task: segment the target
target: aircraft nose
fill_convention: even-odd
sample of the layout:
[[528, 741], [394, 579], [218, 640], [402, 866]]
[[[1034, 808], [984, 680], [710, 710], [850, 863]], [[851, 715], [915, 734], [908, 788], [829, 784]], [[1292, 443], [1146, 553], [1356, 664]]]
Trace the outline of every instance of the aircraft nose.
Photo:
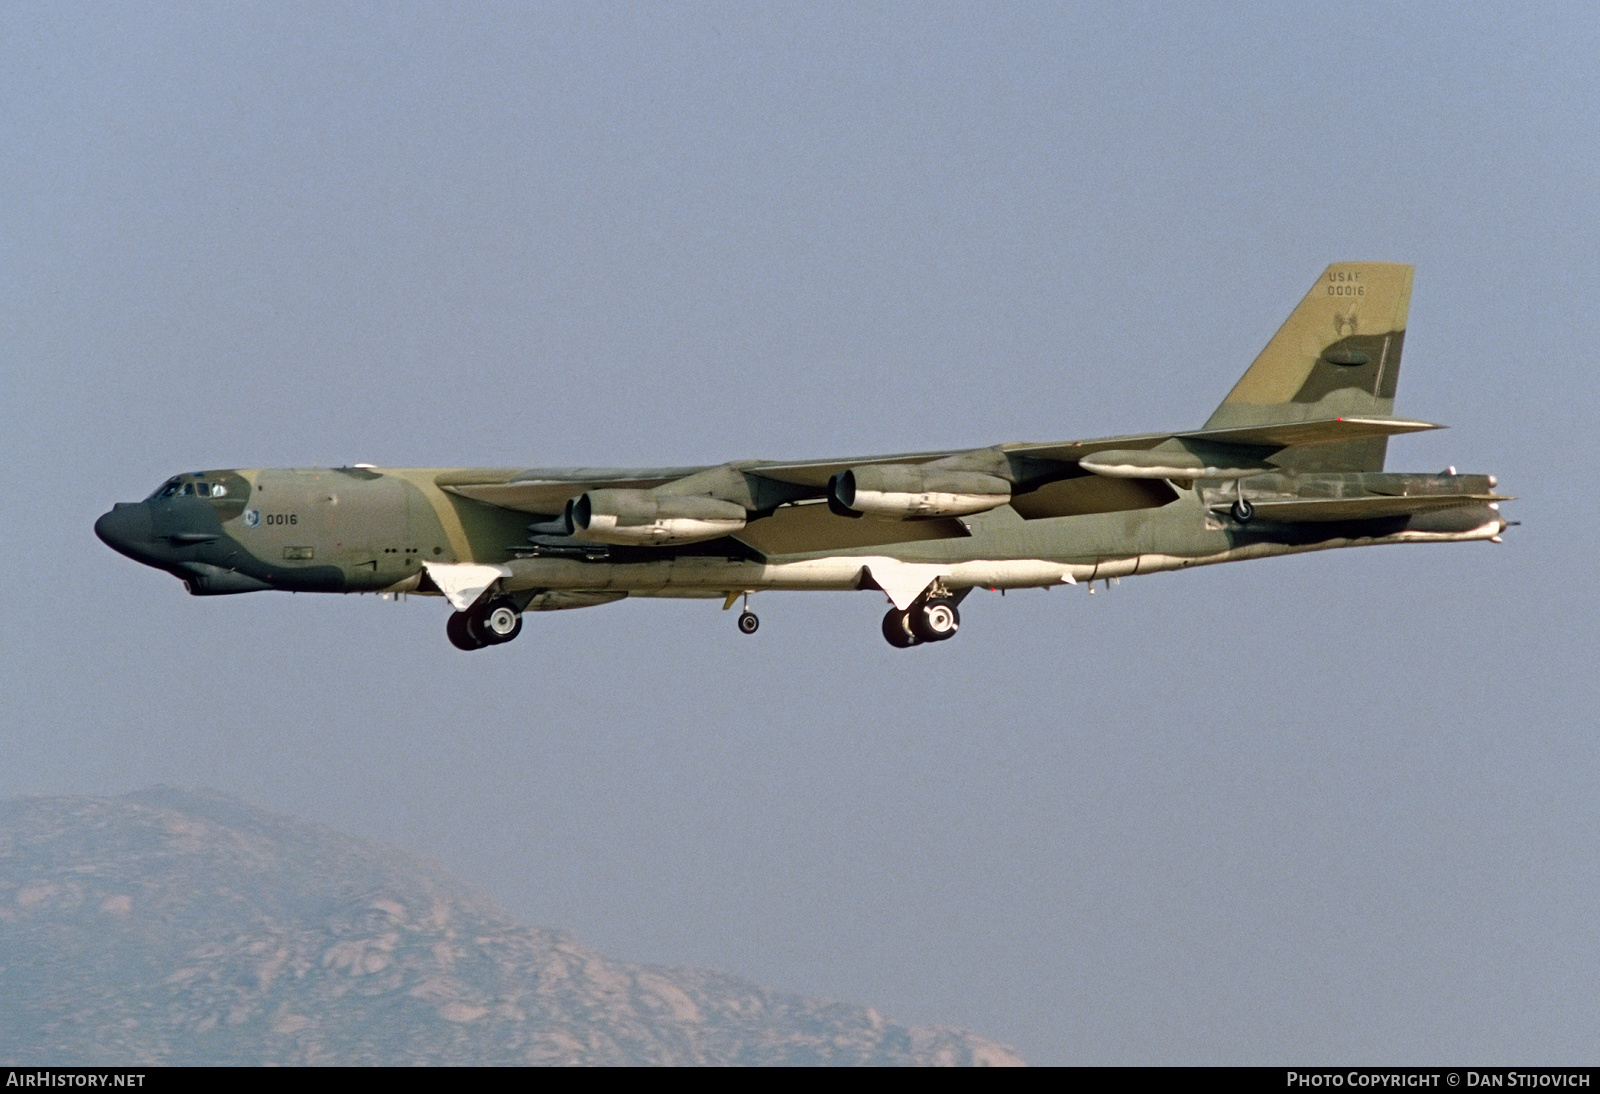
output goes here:
[[136, 559], [148, 551], [151, 538], [152, 524], [149, 510], [143, 503], [116, 503], [112, 510], [101, 516], [94, 525], [94, 530], [100, 539], [115, 551]]

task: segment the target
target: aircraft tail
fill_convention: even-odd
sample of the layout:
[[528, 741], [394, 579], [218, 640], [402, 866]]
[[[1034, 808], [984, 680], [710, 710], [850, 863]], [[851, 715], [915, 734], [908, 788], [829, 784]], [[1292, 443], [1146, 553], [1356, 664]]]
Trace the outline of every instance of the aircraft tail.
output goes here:
[[[1243, 428], [1352, 417], [1391, 417], [1397, 383], [1413, 277], [1413, 266], [1389, 263], [1337, 263], [1329, 266], [1206, 423], [1205, 430]], [[1380, 436], [1331, 444], [1319, 444], [1283, 451], [1274, 460], [1278, 465], [1311, 471], [1375, 471], [1383, 469], [1387, 438]]]

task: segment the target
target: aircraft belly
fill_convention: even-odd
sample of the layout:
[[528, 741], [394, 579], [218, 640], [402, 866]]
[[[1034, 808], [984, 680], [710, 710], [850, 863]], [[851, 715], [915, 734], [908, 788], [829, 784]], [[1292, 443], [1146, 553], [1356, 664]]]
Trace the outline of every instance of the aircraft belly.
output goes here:
[[778, 588], [847, 590], [857, 587], [863, 568], [862, 560], [854, 558], [827, 558], [777, 564], [697, 557], [684, 557], [647, 562], [611, 563], [558, 559], [517, 559], [504, 564], [511, 576], [504, 583], [510, 590], [551, 589], [622, 591], [639, 595], [696, 596], [736, 589]]
[[967, 550], [958, 554], [949, 543], [904, 545], [898, 555], [844, 554], [761, 562], [694, 556], [618, 564], [568, 559], [516, 559], [505, 564], [507, 590], [573, 590], [626, 593], [639, 596], [700, 598], [735, 591], [888, 589], [896, 604], [917, 594], [936, 578], [951, 588], [1027, 588], [1155, 573], [1213, 564], [1347, 547], [1414, 542], [1449, 542], [1490, 539], [1504, 529], [1499, 513], [1486, 507], [1466, 511], [1447, 523], [1416, 521], [1402, 528], [1388, 524], [1240, 529], [1208, 521], [1199, 501], [1188, 499], [1159, 513], [1123, 513], [1030, 522], [1024, 530], [1007, 529], [1005, 535], [960, 540]]
[[[1135, 573], [1141, 574], [1325, 550], [1395, 544], [1487, 541], [1496, 539], [1507, 526], [1500, 512], [1484, 504], [1416, 515], [1399, 527], [1394, 521], [1348, 522], [1330, 530], [1329, 526], [1251, 531], [1222, 532], [1227, 545], [1213, 550], [1177, 553], [1149, 552], [1137, 557]], [[1114, 573], [1103, 563], [1095, 577], [1123, 576], [1129, 571]]]
[[1068, 583], [1090, 575], [1095, 566], [1038, 559], [981, 559], [909, 566], [900, 560], [879, 556], [833, 556], [801, 560], [765, 563], [728, 560], [682, 559], [643, 563], [612, 564], [553, 559], [516, 559], [503, 566], [510, 573], [503, 583], [509, 591], [558, 589], [626, 592], [634, 595], [698, 597], [723, 594], [732, 590], [853, 590], [861, 588], [870, 574], [879, 582], [899, 567], [914, 571], [919, 582], [912, 596], [938, 577], [955, 587], [1019, 588]]
[[[867, 548], [825, 555], [777, 557], [763, 562], [698, 556], [624, 563], [548, 558], [513, 559], [504, 565], [511, 575], [502, 584], [511, 591], [556, 589], [610, 591], [657, 597], [724, 595], [730, 590], [853, 590], [876, 585], [889, 589], [896, 602], [908, 598], [902, 586], [917, 594], [936, 578], [953, 588], [1028, 588], [1173, 568], [1165, 559], [1170, 554], [1210, 554], [1229, 548], [1228, 536], [1219, 532], [1205, 533], [1202, 507], [1192, 501], [1187, 505], [1173, 505], [1160, 512], [1142, 511], [1024, 521], [1014, 513], [971, 521], [971, 537], [895, 544], [893, 557]], [[1193, 539], [1198, 529], [1204, 541]]]

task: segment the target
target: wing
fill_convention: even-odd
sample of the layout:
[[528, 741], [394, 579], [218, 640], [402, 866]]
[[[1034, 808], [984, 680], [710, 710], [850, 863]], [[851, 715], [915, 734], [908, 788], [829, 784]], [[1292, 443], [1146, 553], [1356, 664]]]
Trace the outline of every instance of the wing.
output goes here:
[[441, 473], [435, 479], [436, 484], [449, 493], [502, 508], [548, 516], [562, 513], [568, 501], [590, 490], [610, 488], [650, 489], [708, 470], [703, 467], [650, 469], [557, 468], [524, 470], [511, 468], [454, 470]]
[[469, 469], [440, 472], [434, 480], [442, 490], [468, 501], [540, 517], [528, 525], [528, 544], [513, 547], [513, 552], [593, 554], [596, 544], [647, 549], [701, 544], [695, 551], [761, 557], [820, 554], [971, 535], [960, 517], [1008, 505], [1026, 520], [1148, 508], [1167, 504], [1178, 496], [1167, 483], [1113, 481], [1078, 465], [1077, 456], [1108, 444], [1157, 444], [1165, 435], [1077, 443], [1042, 457], [1011, 446], [788, 462], [752, 460], [715, 466], [642, 469]]
[[1438, 427], [1429, 423], [1382, 417], [1348, 417], [1189, 432], [1134, 435], [1088, 441], [1010, 444], [981, 449], [909, 453], [806, 461], [744, 461], [708, 467], [475, 469], [441, 472], [434, 481], [445, 491], [471, 501], [546, 518], [530, 523], [528, 550], [587, 550], [582, 543], [659, 549], [729, 539], [743, 552], [764, 556], [823, 553], [968, 535], [960, 517], [1008, 505], [1027, 521], [1161, 507], [1179, 497], [1171, 483], [1186, 485], [1196, 478], [1241, 478], [1275, 470], [1268, 460], [1285, 448], [1336, 444]]

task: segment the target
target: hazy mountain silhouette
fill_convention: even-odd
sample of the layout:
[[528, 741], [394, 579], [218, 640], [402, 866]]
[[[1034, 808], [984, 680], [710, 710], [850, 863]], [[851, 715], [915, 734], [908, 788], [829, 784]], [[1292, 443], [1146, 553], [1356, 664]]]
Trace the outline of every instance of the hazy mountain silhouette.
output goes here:
[[218, 793], [157, 789], [117, 798], [38, 798], [0, 802], [0, 1063], [19, 1064], [1019, 1064], [1011, 1050], [960, 1030], [894, 1025], [867, 1008], [772, 992], [719, 972], [624, 964], [601, 957], [564, 932], [526, 927], [440, 869], [398, 851], [259, 809]]

